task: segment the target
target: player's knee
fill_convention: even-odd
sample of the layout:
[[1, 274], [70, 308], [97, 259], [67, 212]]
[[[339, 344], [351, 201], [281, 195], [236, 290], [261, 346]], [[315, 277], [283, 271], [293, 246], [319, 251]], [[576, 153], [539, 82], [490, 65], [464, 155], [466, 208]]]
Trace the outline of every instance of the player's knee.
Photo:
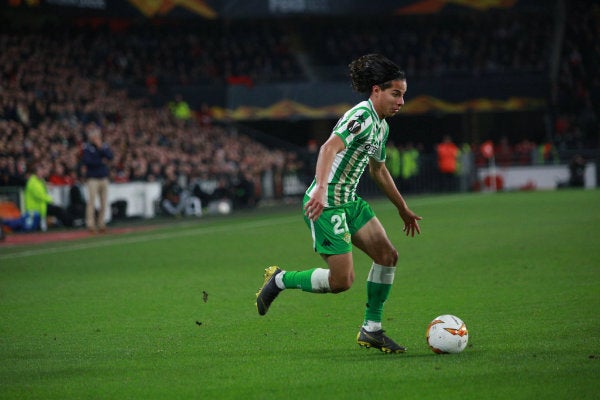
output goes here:
[[348, 275], [337, 277], [331, 277], [334, 279], [330, 279], [330, 285], [331, 293], [340, 293], [350, 289], [354, 281], [354, 277], [353, 273]]
[[331, 293], [335, 294], [343, 292], [347, 290], [352, 286], [352, 282], [347, 281], [345, 282], [337, 282], [333, 285], [331, 287]]
[[393, 266], [397, 266], [396, 265], [398, 261], [399, 256], [398, 252], [394, 247], [391, 252], [392, 264], [389, 265]]
[[388, 266], [395, 266], [397, 263], [399, 257], [398, 252], [395, 248], [391, 247], [385, 251], [381, 253], [381, 255], [374, 260], [377, 264]]

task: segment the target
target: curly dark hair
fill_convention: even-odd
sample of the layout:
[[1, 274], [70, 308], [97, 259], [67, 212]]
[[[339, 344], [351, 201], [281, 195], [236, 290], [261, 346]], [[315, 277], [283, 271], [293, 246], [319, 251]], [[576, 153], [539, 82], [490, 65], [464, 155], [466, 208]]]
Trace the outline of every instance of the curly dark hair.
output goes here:
[[362, 56], [350, 63], [349, 65], [352, 88], [359, 93], [370, 94], [371, 90], [374, 85], [378, 85], [384, 90], [391, 86], [391, 81], [396, 80], [406, 80], [405, 73], [393, 62], [384, 56], [380, 54], [373, 53]]

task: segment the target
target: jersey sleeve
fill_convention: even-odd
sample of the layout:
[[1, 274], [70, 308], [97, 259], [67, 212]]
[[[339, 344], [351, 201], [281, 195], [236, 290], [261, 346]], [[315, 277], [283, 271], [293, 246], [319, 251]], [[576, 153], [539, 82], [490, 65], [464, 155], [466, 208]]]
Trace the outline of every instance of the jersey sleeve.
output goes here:
[[359, 108], [355, 108], [349, 111], [340, 119], [334, 128], [333, 133], [340, 137], [347, 148], [357, 137], [365, 136], [370, 130], [373, 121], [370, 113], [368, 109], [361, 107]]

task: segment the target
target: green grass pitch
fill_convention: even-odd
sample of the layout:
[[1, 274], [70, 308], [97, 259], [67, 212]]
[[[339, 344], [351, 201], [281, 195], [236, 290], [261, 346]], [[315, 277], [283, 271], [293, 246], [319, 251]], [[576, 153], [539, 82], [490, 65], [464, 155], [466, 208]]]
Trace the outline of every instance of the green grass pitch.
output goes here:
[[[35, 246], [0, 248], [0, 399], [363, 399], [367, 398], [438, 399], [598, 399], [600, 388], [600, 190], [407, 197], [411, 209], [423, 216], [421, 237], [407, 238], [401, 233], [401, 222], [392, 206], [382, 199], [371, 203], [401, 255], [395, 283], [384, 313], [384, 327], [392, 338], [410, 349], [405, 355], [391, 355], [359, 347], [354, 340], [363, 316], [366, 276], [371, 263], [362, 253], [355, 252], [356, 282], [350, 290], [338, 295], [311, 294], [290, 290], [281, 294], [265, 317], [258, 316], [254, 303], [265, 266], [276, 264], [290, 270], [325, 265], [312, 251], [309, 233], [298, 208], [181, 222], [152, 231]], [[436, 355], [427, 348], [424, 332], [431, 319], [447, 312], [463, 318], [471, 334], [467, 349], [458, 355]]]

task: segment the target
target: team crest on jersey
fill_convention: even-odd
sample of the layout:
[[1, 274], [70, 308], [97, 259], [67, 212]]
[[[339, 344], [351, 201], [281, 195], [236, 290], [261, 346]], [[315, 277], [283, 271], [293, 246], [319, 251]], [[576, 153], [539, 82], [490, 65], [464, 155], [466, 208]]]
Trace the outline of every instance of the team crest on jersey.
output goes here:
[[359, 132], [361, 128], [362, 123], [365, 121], [365, 114], [357, 116], [356, 117], [349, 121], [347, 125], [347, 129], [350, 133], [355, 134]]
[[350, 243], [351, 241], [351, 237], [350, 233], [346, 232], [344, 235], [343, 239], [346, 243]]

